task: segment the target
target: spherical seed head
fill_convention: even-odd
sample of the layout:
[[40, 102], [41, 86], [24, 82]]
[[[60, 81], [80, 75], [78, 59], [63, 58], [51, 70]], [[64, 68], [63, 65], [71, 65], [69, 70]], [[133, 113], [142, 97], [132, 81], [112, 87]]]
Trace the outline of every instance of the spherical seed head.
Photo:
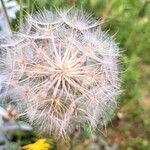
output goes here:
[[118, 63], [119, 51], [117, 46], [112, 39], [105, 32], [101, 31], [99, 22], [94, 19], [88, 13], [75, 9], [70, 9], [68, 10], [57, 10], [40, 12], [32, 16], [28, 16], [24, 28], [14, 35], [14, 37], [6, 43], [2, 45], [2, 50], [1, 69], [3, 74], [8, 78], [5, 82], [5, 86], [12, 88], [15, 92], [19, 100], [19, 105], [21, 102], [25, 109], [20, 110], [21, 112], [26, 114], [31, 122], [40, 126], [41, 130], [50, 133], [55, 133], [63, 136], [73, 131], [78, 126], [88, 124], [93, 130], [99, 125], [104, 126], [109, 118], [109, 114], [113, 112], [116, 108], [116, 97], [118, 94], [120, 89]]

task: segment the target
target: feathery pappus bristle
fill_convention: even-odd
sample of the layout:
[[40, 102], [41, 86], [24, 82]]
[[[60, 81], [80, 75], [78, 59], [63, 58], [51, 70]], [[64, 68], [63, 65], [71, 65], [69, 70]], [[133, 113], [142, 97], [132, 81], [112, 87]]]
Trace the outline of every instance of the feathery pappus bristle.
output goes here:
[[100, 22], [92, 18], [92, 16], [85, 12], [77, 9], [70, 9], [68, 10], [55, 10], [51, 11], [45, 10], [34, 15], [30, 15], [27, 17], [23, 28], [18, 32], [9, 40], [1, 44], [2, 53], [3, 53], [0, 63], [2, 74], [7, 76], [7, 80], [3, 83], [6, 87], [10, 87], [15, 93], [19, 101], [25, 109], [19, 109], [21, 113], [26, 114], [32, 124], [39, 125], [39, 126], [43, 132], [58, 134], [63, 137], [67, 134], [72, 132], [77, 126], [88, 125], [93, 129], [97, 128], [98, 125], [104, 126], [109, 117], [109, 113], [114, 111], [117, 106], [116, 97], [120, 92], [119, 69], [118, 59], [120, 54], [118, 47], [109, 35], [100, 29]]

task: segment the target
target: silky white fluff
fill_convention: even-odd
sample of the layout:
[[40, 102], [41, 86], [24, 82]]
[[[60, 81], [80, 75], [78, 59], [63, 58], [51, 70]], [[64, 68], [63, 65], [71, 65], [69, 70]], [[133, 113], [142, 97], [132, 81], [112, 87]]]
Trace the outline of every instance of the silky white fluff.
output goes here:
[[117, 108], [116, 96], [120, 93], [119, 70], [118, 60], [119, 56], [119, 50], [117, 44], [105, 32], [101, 30], [100, 22], [92, 18], [92, 16], [85, 12], [77, 9], [69, 9], [67, 10], [53, 10], [51, 11], [45, 10], [34, 15], [29, 15], [27, 18], [23, 28], [10, 39], [1, 44], [2, 57], [0, 61], [2, 74], [7, 76], [7, 80], [5, 80], [5, 86], [13, 90], [18, 98], [18, 102], [15, 98], [13, 101], [17, 101], [16, 106], [21, 103], [24, 109], [19, 109], [20, 113], [24, 114], [29, 118], [30, 122], [40, 127], [41, 131], [48, 133], [57, 134], [64, 137], [67, 133], [71, 133], [77, 126], [88, 125], [93, 129], [104, 126], [108, 120], [110, 115]]

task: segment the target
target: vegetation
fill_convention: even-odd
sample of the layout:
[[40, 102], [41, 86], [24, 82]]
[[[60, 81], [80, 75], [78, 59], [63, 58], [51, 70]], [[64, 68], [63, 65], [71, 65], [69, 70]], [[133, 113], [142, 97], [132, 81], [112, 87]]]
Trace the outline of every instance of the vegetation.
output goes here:
[[[112, 120], [112, 121], [106, 128], [99, 131], [92, 135], [89, 133], [87, 128], [83, 129], [80, 134], [77, 130], [71, 137], [70, 142], [62, 141], [56, 141], [54, 137], [50, 137], [51, 144], [53, 140], [53, 149], [64, 150], [74, 149], [75, 150], [83, 150], [81, 149], [91, 150], [106, 149], [113, 150], [117, 149], [122, 150], [148, 150], [150, 146], [150, 117], [149, 119], [150, 111], [150, 82], [148, 79], [150, 75], [150, 35], [149, 37], [150, 29], [150, 0], [75, 0], [28, 0], [24, 1], [22, 0], [18, 0], [21, 9], [18, 11], [16, 19], [12, 20], [10, 26], [13, 31], [17, 30], [17, 26], [22, 24], [25, 17], [27, 13], [33, 13], [40, 10], [45, 9], [43, 8], [49, 9], [52, 7], [60, 8], [77, 7], [77, 8], [92, 12], [95, 17], [105, 22], [102, 25], [103, 30], [107, 30], [109, 34], [114, 36], [119, 45], [122, 52], [121, 65], [122, 77], [122, 85], [123, 93], [118, 99], [119, 103], [118, 107], [117, 114]], [[29, 137], [27, 142], [24, 136], [22, 140], [23, 145], [34, 142], [34, 139], [38, 137], [33, 131], [32, 136], [27, 135], [25, 136]]]

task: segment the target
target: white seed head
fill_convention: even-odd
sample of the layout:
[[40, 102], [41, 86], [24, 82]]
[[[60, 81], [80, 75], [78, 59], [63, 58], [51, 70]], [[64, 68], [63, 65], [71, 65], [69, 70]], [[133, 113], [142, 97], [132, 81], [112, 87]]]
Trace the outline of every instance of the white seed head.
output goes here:
[[27, 115], [32, 124], [39, 125], [42, 131], [49, 133], [55, 133], [63, 136], [73, 131], [75, 127], [88, 124], [94, 130], [98, 125], [103, 126], [109, 118], [109, 114], [113, 112], [116, 108], [116, 97], [120, 90], [118, 63], [119, 51], [117, 45], [105, 32], [101, 31], [100, 23], [85, 12], [75, 9], [68, 9], [70, 10], [43, 11], [32, 16], [28, 16], [25, 23], [24, 28], [14, 35], [12, 39], [1, 45], [2, 57], [0, 61], [2, 74], [7, 76], [7, 80], [5, 80], [5, 86], [10, 87], [16, 93], [16, 97], [19, 99], [17, 103], [21, 103], [24, 109], [19, 109], [22, 113]]

